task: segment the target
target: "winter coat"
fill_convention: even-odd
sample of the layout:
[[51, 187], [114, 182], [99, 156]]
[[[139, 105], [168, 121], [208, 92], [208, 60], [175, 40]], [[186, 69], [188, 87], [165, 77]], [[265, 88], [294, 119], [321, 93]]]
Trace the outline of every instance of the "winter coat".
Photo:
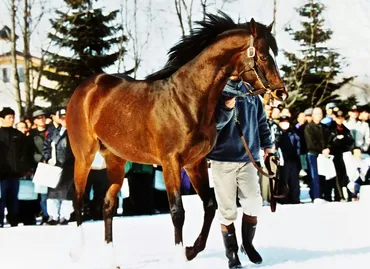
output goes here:
[[35, 165], [37, 165], [37, 163], [44, 161], [43, 156], [43, 144], [46, 137], [46, 130], [40, 131], [36, 129], [32, 129], [28, 138], [30, 139], [30, 142], [32, 146], [32, 152]]
[[300, 157], [301, 152], [300, 151], [301, 147], [300, 138], [296, 132], [291, 127], [287, 130], [282, 132], [277, 138], [276, 142], [276, 146], [281, 149], [283, 155], [283, 159], [286, 161], [295, 161], [299, 162], [300, 160], [299, 155]]
[[307, 151], [312, 153], [321, 154], [323, 149], [326, 149], [328, 146], [328, 141], [330, 133], [329, 128], [325, 125], [321, 123], [317, 124], [313, 123], [315, 122], [311, 122], [306, 125], [306, 126], [304, 130], [304, 134], [306, 142], [307, 147]]
[[364, 152], [368, 151], [370, 144], [370, 133], [369, 124], [366, 122], [357, 121], [350, 119], [349, 120], [344, 122], [343, 124], [350, 130], [351, 134], [355, 141], [355, 145], [356, 147], [360, 147], [363, 151]]
[[0, 179], [11, 178], [19, 178], [23, 176], [26, 172], [30, 171], [31, 167], [31, 159], [29, 147], [29, 144], [25, 135], [16, 129], [12, 127], [1, 127], [0, 130]]
[[73, 174], [74, 158], [68, 140], [67, 129], [61, 134], [61, 129], [59, 126], [53, 133], [49, 133], [46, 138], [43, 145], [43, 158], [47, 163], [52, 157], [52, 142], [56, 143], [55, 144], [56, 154], [56, 161], [55, 165], [63, 168], [62, 176], [59, 183], [54, 190], [49, 187], [48, 194], [48, 198], [54, 199], [67, 200], [72, 200], [74, 193]]
[[336, 125], [336, 123], [332, 129], [331, 127], [331, 132], [329, 137], [328, 146], [332, 155], [340, 155], [344, 152], [350, 151], [353, 147], [355, 142], [352, 136], [350, 131], [346, 126], [342, 125]]
[[[238, 119], [242, 128], [242, 131], [250, 149], [253, 157], [258, 162], [260, 158], [260, 149], [272, 148], [273, 144], [270, 130], [268, 126], [263, 104], [258, 96], [248, 95], [244, 97], [237, 97], [235, 107]], [[225, 106], [225, 102], [226, 98], [223, 96], [216, 108], [215, 115], [217, 134], [217, 139], [214, 147], [207, 157], [212, 160], [227, 162], [249, 162], [251, 161], [244, 147], [233, 118], [233, 109], [230, 109]], [[224, 92], [229, 88], [235, 88], [239, 90], [246, 85], [242, 82], [237, 82], [229, 80], [225, 87]]]

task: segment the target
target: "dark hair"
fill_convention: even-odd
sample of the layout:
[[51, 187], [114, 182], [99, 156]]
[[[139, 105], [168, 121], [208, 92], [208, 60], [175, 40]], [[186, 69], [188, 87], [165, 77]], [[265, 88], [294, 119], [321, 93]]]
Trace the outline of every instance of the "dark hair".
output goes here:
[[351, 151], [352, 153], [353, 154], [355, 150], [361, 150], [359, 151], [363, 152], [361, 148], [359, 147], [354, 147], [354, 149], [353, 147]]
[[20, 121], [15, 124], [16, 128], [18, 127], [18, 124], [22, 123], [26, 125], [26, 127], [28, 127], [26, 122], [22, 120], [23, 121]]
[[15, 115], [15, 111], [9, 107], [4, 107], [0, 112], [0, 118], [4, 118], [8, 115], [13, 115], [13, 116]]

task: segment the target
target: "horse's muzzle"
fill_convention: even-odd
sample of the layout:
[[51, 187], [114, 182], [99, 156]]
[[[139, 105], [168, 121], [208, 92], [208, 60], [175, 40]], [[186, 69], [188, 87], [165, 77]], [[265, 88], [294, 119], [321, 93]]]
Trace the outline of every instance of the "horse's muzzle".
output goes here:
[[288, 93], [285, 88], [280, 88], [273, 90], [271, 93], [273, 98], [277, 100], [282, 101], [286, 100], [288, 96]]

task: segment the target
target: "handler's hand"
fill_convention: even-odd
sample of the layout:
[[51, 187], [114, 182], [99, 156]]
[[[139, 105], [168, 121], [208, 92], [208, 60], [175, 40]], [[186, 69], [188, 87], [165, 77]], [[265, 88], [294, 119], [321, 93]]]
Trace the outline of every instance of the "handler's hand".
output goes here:
[[236, 99], [235, 97], [232, 98], [225, 101], [225, 106], [231, 109], [235, 107]]
[[322, 150], [322, 154], [326, 157], [328, 157], [330, 153], [330, 149], [326, 148]]
[[264, 150], [264, 159], [266, 159], [269, 154], [273, 154], [277, 151], [276, 150], [275, 148], [267, 148], [265, 149]]

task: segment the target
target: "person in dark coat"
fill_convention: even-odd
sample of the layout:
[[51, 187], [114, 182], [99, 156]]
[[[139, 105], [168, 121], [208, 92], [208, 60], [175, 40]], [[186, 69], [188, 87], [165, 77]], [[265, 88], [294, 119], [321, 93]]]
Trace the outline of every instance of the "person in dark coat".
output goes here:
[[[38, 163], [44, 161], [42, 153], [43, 149], [43, 144], [46, 138], [47, 133], [46, 124], [46, 112], [42, 110], [35, 110], [32, 115], [34, 125], [35, 124], [36, 128], [30, 130], [29, 138], [32, 146], [32, 152], [33, 158], [34, 170], [36, 170]], [[47, 207], [46, 203], [47, 197], [47, 193], [40, 193], [39, 196], [39, 207], [41, 208], [42, 218], [41, 225], [45, 223], [49, 220], [49, 216], [47, 212]]]
[[276, 144], [277, 148], [280, 148], [283, 156], [284, 164], [279, 171], [280, 175], [280, 179], [287, 183], [289, 189], [289, 193], [287, 197], [281, 201], [281, 203], [294, 204], [300, 204], [300, 187], [299, 172], [301, 167], [300, 160], [300, 138], [290, 123], [290, 116], [281, 116], [280, 119], [279, 125], [282, 131], [281, 134], [276, 137]]
[[323, 113], [320, 107], [314, 107], [312, 114], [312, 122], [308, 123], [304, 130], [304, 134], [307, 147], [308, 155], [308, 161], [309, 169], [311, 174], [312, 182], [310, 187], [313, 200], [314, 203], [321, 203], [325, 200], [322, 199], [322, 190], [320, 182], [320, 177], [318, 173], [317, 159], [319, 154], [329, 155], [330, 151], [328, 147], [328, 141], [330, 133], [329, 128], [325, 125], [321, 123], [323, 117]]
[[[349, 151], [353, 148], [355, 142], [352, 136], [350, 131], [343, 123], [345, 119], [344, 117], [345, 115], [343, 111], [336, 107], [333, 111], [334, 121], [331, 126], [330, 131], [330, 135], [328, 143], [329, 148], [331, 153], [334, 157], [333, 161], [334, 163], [337, 176], [334, 180], [335, 181], [333, 185], [335, 192], [335, 201], [344, 200], [343, 187], [346, 187], [349, 182], [345, 165], [343, 158], [343, 153]], [[331, 195], [332, 187], [327, 189], [327, 200], [331, 200]], [[350, 192], [347, 187], [347, 193], [350, 200], [351, 198]]]
[[[54, 132], [49, 134], [43, 144], [43, 156], [44, 162], [60, 167], [63, 167], [63, 174], [58, 184], [55, 189], [49, 188], [48, 191], [47, 206], [50, 219], [48, 222], [49, 225], [54, 225], [59, 224], [63, 225], [67, 224], [73, 211], [72, 202], [74, 190], [73, 185], [73, 170], [74, 158], [69, 143], [67, 133], [67, 128], [65, 119], [66, 111], [65, 109], [60, 109], [57, 113], [60, 125]], [[54, 149], [55, 147], [55, 154], [53, 153]]]
[[[303, 184], [304, 182], [307, 186], [312, 184], [312, 180], [311, 175], [308, 164], [308, 152], [305, 138], [304, 131], [308, 123], [312, 122], [312, 114], [313, 108], [309, 108], [304, 111], [305, 118], [304, 119], [304, 123], [300, 124], [296, 131], [297, 131], [297, 133], [300, 138], [300, 155], [301, 169], [307, 174], [302, 177]], [[312, 190], [310, 188], [310, 190], [309, 194], [312, 200], [313, 200]]]
[[29, 173], [30, 169], [29, 164], [30, 164], [27, 137], [22, 133], [13, 127], [14, 123], [14, 117], [15, 113], [13, 109], [6, 107], [0, 111], [0, 117], [2, 121], [2, 126], [0, 129], [0, 185], [1, 192], [0, 207], [0, 227], [3, 227], [4, 223], [4, 215], [5, 207], [7, 207], [8, 213], [7, 219], [11, 226], [18, 226], [18, 220], [19, 206], [18, 195], [20, 182], [19, 179]]
[[60, 125], [60, 124], [57, 116], [55, 112], [51, 112], [50, 114], [50, 118], [53, 120], [48, 124], [47, 123], [46, 130], [46, 134], [45, 138], [49, 133], [52, 133], [61, 126]]

